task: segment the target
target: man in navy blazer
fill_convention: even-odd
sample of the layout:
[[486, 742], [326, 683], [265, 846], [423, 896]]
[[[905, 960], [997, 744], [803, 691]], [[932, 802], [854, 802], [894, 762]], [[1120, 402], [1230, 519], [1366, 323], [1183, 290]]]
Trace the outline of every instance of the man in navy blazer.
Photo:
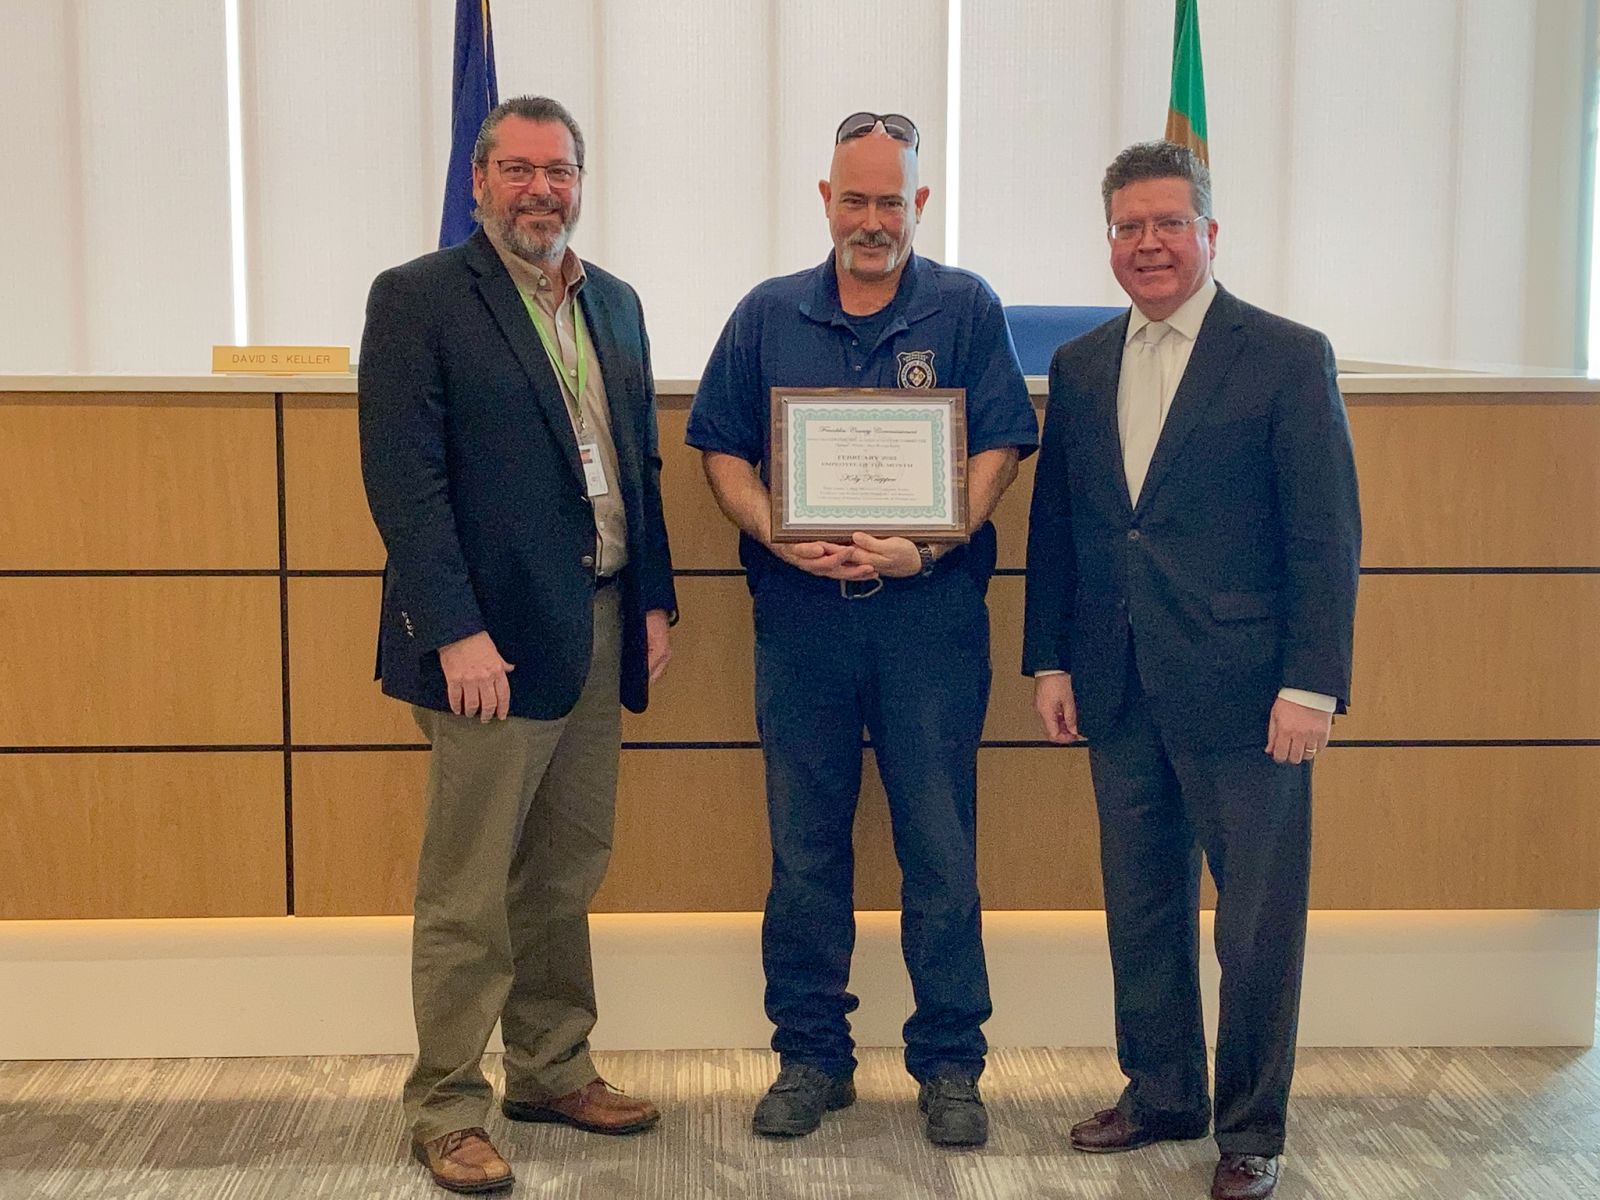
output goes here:
[[630, 286], [574, 255], [567, 243], [580, 211], [584, 147], [578, 124], [555, 100], [524, 97], [503, 103], [486, 118], [474, 151], [474, 194], [483, 228], [466, 242], [380, 274], [371, 291], [360, 360], [359, 403], [363, 473], [374, 519], [387, 547], [377, 670], [385, 693], [409, 703], [432, 746], [427, 823], [415, 899], [412, 984], [420, 1053], [404, 1093], [416, 1153], [442, 1187], [464, 1192], [510, 1187], [513, 1173], [482, 1131], [492, 1095], [478, 1062], [497, 1019], [506, 1041], [504, 1114], [516, 1120], [557, 1121], [595, 1132], [632, 1133], [657, 1121], [655, 1106], [622, 1095], [600, 1080], [586, 1048], [595, 1013], [586, 910], [609, 860], [620, 744], [620, 704], [639, 712], [669, 656], [668, 627], [676, 606], [660, 493], [655, 396], [642, 308]]
[[1327, 744], [1333, 714], [1347, 706], [1361, 527], [1352, 448], [1332, 350], [1322, 334], [1241, 302], [1212, 281], [1216, 237], [1207, 167], [1188, 149], [1160, 141], [1132, 146], [1114, 160], [1103, 182], [1113, 272], [1133, 302], [1130, 311], [1061, 347], [1054, 356], [1028, 543], [1024, 659], [1047, 738], [1063, 744], [1086, 736], [1099, 816], [1109, 939], [1114, 970], [1119, 1061], [1128, 1081], [1118, 1103], [1073, 1127], [1072, 1145], [1087, 1152], [1127, 1151], [1159, 1140], [1203, 1137], [1213, 1123], [1198, 981], [1199, 859], [1203, 850], [1217, 886], [1216, 945], [1222, 971], [1213, 1125], [1220, 1154], [1211, 1194], [1224, 1200], [1271, 1195], [1276, 1184], [1294, 1056], [1309, 879], [1311, 761]]

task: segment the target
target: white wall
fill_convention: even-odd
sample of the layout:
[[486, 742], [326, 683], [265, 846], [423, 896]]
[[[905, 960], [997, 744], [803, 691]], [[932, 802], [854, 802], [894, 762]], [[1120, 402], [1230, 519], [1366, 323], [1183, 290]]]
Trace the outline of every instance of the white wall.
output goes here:
[[[1008, 303], [1117, 303], [1106, 261], [1097, 181], [1123, 144], [1159, 134], [1165, 120], [1171, 0], [500, 0], [494, 8], [501, 96], [543, 91], [566, 100], [588, 132], [590, 169], [578, 249], [636, 284], [644, 298], [661, 375], [695, 376], [732, 303], [760, 278], [820, 261], [828, 247], [815, 181], [826, 170], [834, 123], [854, 108], [906, 111], [923, 129], [922, 178], [933, 190], [918, 248], [985, 273]], [[1243, 296], [1324, 328], [1348, 358], [1573, 366], [1580, 358], [1586, 98], [1596, 0], [1204, 0], [1202, 17], [1222, 280]], [[210, 343], [233, 340], [223, 0], [5, 0], [0, 6], [0, 255], [0, 371], [204, 371]], [[376, 271], [434, 247], [447, 149], [452, 0], [239, 0], [248, 329], [251, 341], [358, 344], [365, 290]], [[946, 244], [947, 112], [959, 119], [960, 240]], [[949, 46], [951, 2], [961, 8], [960, 45]], [[946, 92], [953, 48], [959, 92]]]
[[[1201, 16], [1216, 213], [1221, 224], [1217, 276], [1244, 297], [1327, 330], [1344, 357], [1379, 360], [1576, 365], [1578, 256], [1586, 74], [1592, 68], [1588, 0], [1284, 0], [1204, 0]], [[1159, 2], [1014, 0], [966, 5], [964, 48], [961, 261], [984, 271], [1008, 303], [1120, 302], [1106, 265], [1098, 182], [1106, 163], [1128, 142], [1158, 135], [1165, 112], [1172, 6]], [[1018, 211], [1021, 197], [1032, 197], [1034, 212]]]
[[436, 247], [449, 146], [453, 4], [427, 0], [239, 0], [249, 338], [258, 344], [358, 344], [368, 286], [377, 272]]
[[0, 325], [0, 370], [178, 372], [208, 365], [211, 341], [227, 341], [231, 322], [224, 37], [221, 7], [210, 0], [165, 0], [147, 5], [90, 0], [5, 0], [0, 7]]
[[[286, 918], [0, 922], [0, 1059], [414, 1053], [415, 1043], [408, 984], [410, 918]], [[1593, 910], [1509, 911], [1317, 911], [1310, 913], [1299, 1040], [1301, 1046], [1588, 1046], [1595, 1028], [1596, 914]], [[617, 914], [592, 917], [600, 1018], [592, 1042], [598, 1050], [764, 1047], [772, 1029], [763, 1016], [759, 913]], [[1108, 1046], [1114, 1042], [1111, 971], [1102, 912], [990, 912], [984, 913], [984, 936], [996, 1014], [984, 1029], [993, 1046]], [[913, 1004], [900, 952], [898, 912], [862, 912], [849, 984], [863, 1003], [851, 1020], [854, 1037], [863, 1046], [897, 1046]], [[1209, 1033], [1214, 1040], [1218, 970], [1212, 952], [1212, 913], [1201, 913], [1201, 980]]]

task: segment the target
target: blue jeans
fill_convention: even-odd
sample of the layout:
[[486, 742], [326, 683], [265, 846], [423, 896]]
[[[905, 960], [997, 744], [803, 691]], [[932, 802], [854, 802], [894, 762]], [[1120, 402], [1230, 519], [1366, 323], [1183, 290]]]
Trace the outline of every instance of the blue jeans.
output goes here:
[[860, 785], [862, 727], [868, 731], [887, 792], [895, 850], [902, 873], [902, 946], [916, 1007], [904, 1028], [906, 1069], [920, 1081], [946, 1071], [978, 1076], [987, 1046], [980, 1027], [991, 1013], [976, 872], [976, 758], [990, 684], [988, 615], [979, 585], [964, 569], [949, 568], [930, 577], [888, 582], [875, 595], [846, 599], [837, 582], [772, 573], [756, 583], [756, 714], [764, 748], [773, 869], [763, 928], [766, 1012], [776, 1027], [772, 1043], [784, 1063], [805, 1063], [842, 1078], [856, 1067], [847, 1016], [859, 1002], [846, 990], [855, 935], [852, 832]]

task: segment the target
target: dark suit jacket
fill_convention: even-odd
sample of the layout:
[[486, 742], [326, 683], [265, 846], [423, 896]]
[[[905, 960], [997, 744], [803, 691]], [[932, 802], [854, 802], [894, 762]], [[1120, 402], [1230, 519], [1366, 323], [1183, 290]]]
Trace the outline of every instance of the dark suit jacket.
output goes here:
[[1351, 442], [1331, 347], [1323, 335], [1244, 303], [1218, 288], [1160, 435], [1136, 510], [1128, 496], [1115, 411], [1127, 313], [1062, 346], [1054, 357], [1032, 508], [1027, 561], [1024, 673], [1055, 667], [1071, 672], [1082, 732], [1091, 739], [1122, 711], [1132, 654], [1157, 720], [1168, 735], [1199, 749], [1265, 744], [1268, 715], [1281, 686], [1333, 695], [1342, 712], [1348, 702], [1360, 535], [1358, 494]]
[[[510, 676], [512, 716], [552, 719], [571, 711], [587, 675], [591, 651], [596, 530], [566, 404], [515, 283], [481, 230], [465, 243], [379, 274], [371, 289], [358, 369], [362, 469], [370, 507], [388, 552], [378, 644], [378, 675], [387, 694], [424, 707], [448, 711], [448, 698], [437, 650], [484, 629], [516, 671]], [[645, 611], [676, 611], [672, 569], [660, 497], [655, 395], [641, 305], [629, 285], [587, 262], [581, 304], [606, 389], [626, 513], [629, 561], [621, 580], [624, 617], [621, 702], [639, 712], [647, 702]]]

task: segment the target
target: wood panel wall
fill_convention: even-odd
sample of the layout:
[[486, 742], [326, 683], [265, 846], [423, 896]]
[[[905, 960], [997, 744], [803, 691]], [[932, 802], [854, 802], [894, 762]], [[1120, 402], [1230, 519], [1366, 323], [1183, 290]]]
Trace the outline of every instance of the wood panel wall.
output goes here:
[[[0, 919], [236, 915], [363, 915], [409, 911], [428, 751], [406, 708], [381, 696], [371, 678], [383, 551], [360, 489], [353, 395], [12, 393], [0, 395]], [[1366, 531], [1353, 706], [1317, 767], [1313, 904], [1325, 908], [1533, 908], [1600, 907], [1600, 396], [1352, 396]], [[759, 909], [768, 871], [761, 761], [752, 715], [751, 612], [732, 537], [682, 439], [687, 397], [663, 397], [664, 486], [682, 610], [673, 663], [647, 714], [627, 717], [613, 867], [596, 906], [609, 912]], [[1017, 675], [1030, 460], [999, 511], [1002, 567], [990, 590], [994, 687], [979, 760], [983, 894], [993, 909], [1094, 908], [1100, 903], [1094, 810], [1084, 751], [1039, 742], [1028, 681]], [[868, 758], [858, 826], [858, 906], [896, 908], [899, 883], [880, 784]]]

